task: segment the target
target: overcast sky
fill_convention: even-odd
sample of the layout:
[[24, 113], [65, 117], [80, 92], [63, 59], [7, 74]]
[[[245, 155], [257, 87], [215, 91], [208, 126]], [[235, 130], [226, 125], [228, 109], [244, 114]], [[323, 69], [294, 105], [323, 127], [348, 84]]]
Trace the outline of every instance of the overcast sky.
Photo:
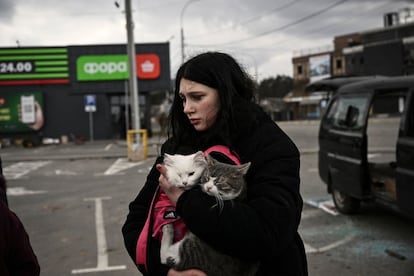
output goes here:
[[[141, 43], [170, 41], [171, 68], [173, 75], [181, 62], [181, 52], [180, 25], [181, 18], [185, 40], [185, 53], [190, 56], [207, 50], [223, 51], [234, 55], [246, 68], [253, 77], [257, 71], [259, 79], [281, 75], [293, 76], [291, 58], [299, 51], [332, 46], [334, 36], [383, 27], [383, 14], [390, 12], [397, 12], [414, 5], [414, 0], [189, 0], [150, 0], [132, 0], [135, 43]], [[116, 7], [114, 0], [0, 0], [0, 47], [16, 47], [18, 42], [22, 47], [33, 46], [63, 46], [72, 45], [126, 43], [124, 0], [118, 0], [120, 7]]]

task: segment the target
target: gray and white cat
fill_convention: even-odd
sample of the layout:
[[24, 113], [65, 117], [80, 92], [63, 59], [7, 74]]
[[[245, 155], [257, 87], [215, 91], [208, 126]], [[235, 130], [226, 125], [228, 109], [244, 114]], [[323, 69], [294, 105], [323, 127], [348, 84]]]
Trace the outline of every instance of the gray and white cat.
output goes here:
[[[246, 185], [244, 177], [250, 166], [250, 162], [242, 165], [231, 165], [220, 162], [208, 155], [204, 158], [203, 154], [201, 151], [191, 155], [165, 155], [164, 163], [167, 168], [167, 177], [171, 184], [187, 189], [200, 185], [203, 192], [216, 198], [218, 204], [213, 207], [218, 207], [221, 211], [224, 205], [224, 201], [242, 197]], [[221, 253], [214, 249], [191, 232], [188, 232], [183, 239], [173, 244], [174, 230], [172, 224], [168, 224], [163, 227], [163, 237], [161, 243], [161, 262], [177, 270], [183, 270], [193, 268], [197, 268], [203, 271], [208, 275], [219, 276], [252, 276], [256, 274], [258, 268], [258, 264], [244, 261]]]

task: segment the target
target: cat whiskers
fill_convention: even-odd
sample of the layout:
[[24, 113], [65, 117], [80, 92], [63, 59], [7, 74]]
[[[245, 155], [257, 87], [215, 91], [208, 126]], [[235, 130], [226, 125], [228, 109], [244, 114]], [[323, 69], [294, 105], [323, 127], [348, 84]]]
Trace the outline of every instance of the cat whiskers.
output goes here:
[[216, 199], [217, 204], [216, 202], [216, 204], [212, 206], [212, 208], [216, 208], [218, 205], [220, 212], [221, 213], [224, 207], [224, 200], [223, 200], [221, 195], [219, 194], [215, 194], [214, 196]]

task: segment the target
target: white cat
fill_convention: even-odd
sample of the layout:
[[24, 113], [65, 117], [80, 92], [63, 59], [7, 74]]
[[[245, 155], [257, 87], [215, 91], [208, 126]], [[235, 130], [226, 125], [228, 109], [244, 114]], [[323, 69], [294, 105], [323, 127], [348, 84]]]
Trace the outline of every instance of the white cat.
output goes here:
[[189, 189], [200, 183], [200, 179], [204, 172], [207, 167], [207, 162], [202, 151], [199, 151], [195, 153], [190, 155], [183, 155], [177, 154], [173, 155], [167, 154], [164, 155], [164, 164], [167, 169], [167, 178], [170, 183], [175, 186], [180, 188]]

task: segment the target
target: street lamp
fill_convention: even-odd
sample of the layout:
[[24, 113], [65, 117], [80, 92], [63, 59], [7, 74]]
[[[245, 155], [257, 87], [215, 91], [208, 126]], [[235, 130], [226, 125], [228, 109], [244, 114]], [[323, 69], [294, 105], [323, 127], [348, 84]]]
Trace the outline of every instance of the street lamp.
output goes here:
[[182, 63], [184, 63], [185, 57], [184, 35], [183, 24], [183, 16], [186, 9], [190, 4], [194, 2], [198, 1], [200, 0], [188, 0], [183, 7], [181, 11], [180, 20], [180, 25], [181, 43], [181, 51]]

